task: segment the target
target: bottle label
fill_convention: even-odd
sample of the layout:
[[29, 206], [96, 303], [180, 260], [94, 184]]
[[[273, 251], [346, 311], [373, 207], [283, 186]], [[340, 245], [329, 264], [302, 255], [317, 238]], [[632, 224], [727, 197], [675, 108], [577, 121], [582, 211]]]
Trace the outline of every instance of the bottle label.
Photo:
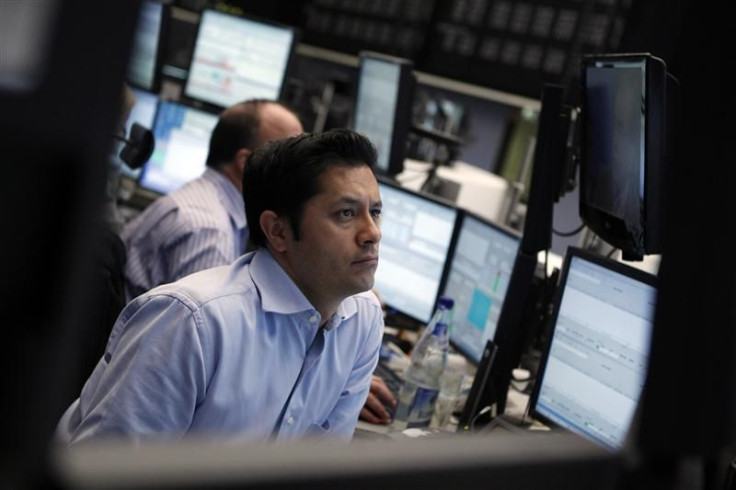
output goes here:
[[430, 389], [418, 387], [411, 405], [407, 419], [407, 428], [428, 427], [431, 421], [436, 401], [438, 396], [439, 390], [435, 389]]

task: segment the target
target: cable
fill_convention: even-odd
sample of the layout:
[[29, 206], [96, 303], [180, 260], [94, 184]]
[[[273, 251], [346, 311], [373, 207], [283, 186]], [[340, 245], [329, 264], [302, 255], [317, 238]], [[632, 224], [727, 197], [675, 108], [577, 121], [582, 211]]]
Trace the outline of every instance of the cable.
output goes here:
[[573, 236], [579, 233], [584, 229], [586, 225], [583, 223], [577, 228], [571, 231], [567, 232], [560, 232], [556, 230], [553, 228], [552, 230], [554, 234], [558, 236], [565, 237]]
[[475, 431], [475, 424], [479, 418], [487, 413], [492, 410], [493, 406], [486, 406], [480, 410], [471, 420], [469, 425], [470, 427], [470, 431], [473, 432]]

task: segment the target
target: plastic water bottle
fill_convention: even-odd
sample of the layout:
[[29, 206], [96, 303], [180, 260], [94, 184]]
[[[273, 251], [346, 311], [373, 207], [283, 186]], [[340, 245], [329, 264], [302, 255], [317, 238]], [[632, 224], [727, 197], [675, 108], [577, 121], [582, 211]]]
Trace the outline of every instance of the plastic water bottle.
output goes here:
[[456, 354], [449, 354], [446, 366], [440, 379], [440, 387], [433, 417], [429, 427], [442, 429], [448, 424], [457, 404], [462, 392], [464, 380], [466, 376], [466, 359], [462, 355]]
[[412, 350], [410, 363], [403, 375], [404, 381], [398, 396], [398, 402], [393, 418], [392, 430], [400, 431], [407, 428], [428, 427], [432, 418], [440, 387], [440, 378], [446, 366], [449, 347], [449, 330], [452, 320], [453, 299], [445, 296], [439, 298], [437, 309], [422, 335]]

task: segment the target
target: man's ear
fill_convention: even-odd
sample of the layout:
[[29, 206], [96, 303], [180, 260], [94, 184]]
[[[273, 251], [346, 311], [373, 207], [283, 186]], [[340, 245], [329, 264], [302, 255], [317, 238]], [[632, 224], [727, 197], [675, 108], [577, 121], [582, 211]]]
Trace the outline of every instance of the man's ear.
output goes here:
[[288, 221], [285, 217], [278, 216], [274, 211], [268, 210], [262, 212], [259, 219], [259, 223], [267, 241], [273, 250], [277, 252], [282, 252], [286, 251], [286, 242], [291, 233]]
[[235, 159], [236, 164], [239, 171], [241, 175], [243, 174], [248, 161], [252, 153], [251, 149], [245, 148], [241, 148], [236, 152]]

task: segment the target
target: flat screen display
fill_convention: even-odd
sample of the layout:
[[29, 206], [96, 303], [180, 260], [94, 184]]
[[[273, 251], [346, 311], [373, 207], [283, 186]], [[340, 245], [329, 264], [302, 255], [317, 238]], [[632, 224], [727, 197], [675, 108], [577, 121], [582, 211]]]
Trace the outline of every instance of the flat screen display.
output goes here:
[[647, 370], [657, 293], [655, 276], [611, 260], [596, 257], [571, 248], [566, 259], [556, 301], [550, 343], [537, 379], [532, 401], [533, 414], [584, 437], [611, 450], [620, 449], [628, 433], [644, 384]]
[[441, 294], [451, 297], [455, 300], [451, 338], [454, 347], [475, 363], [479, 363], [487, 340], [493, 340], [497, 324], [503, 305], [520, 243], [520, 236], [499, 226], [466, 213], [462, 218], [457, 241], [450, 256], [450, 263], [448, 276]]
[[381, 230], [382, 234], [379, 265], [375, 277], [375, 286], [385, 304], [403, 314], [424, 323], [428, 322], [435, 306], [455, 228], [458, 212], [453, 206], [434, 200], [428, 196], [380, 182], [379, 186], [383, 205]]
[[355, 112], [355, 130], [367, 136], [376, 147], [378, 155], [377, 167], [384, 172], [388, 171], [394, 130], [393, 123], [393, 118], [397, 105], [401, 66], [376, 59], [364, 59], [361, 71], [361, 81], [359, 86]]
[[191, 63], [184, 91], [185, 96], [224, 108], [252, 98], [278, 100], [282, 89], [296, 34], [292, 28], [270, 24], [211, 10], [205, 10], [202, 14]]
[[210, 136], [218, 120], [217, 115], [174, 102], [162, 101], [159, 105], [153, 129], [155, 140], [155, 148], [150, 160], [143, 167], [139, 181], [140, 187], [162, 194], [167, 194], [179, 188], [185, 183], [198, 177], [204, 172], [206, 159], [208, 154]]
[[132, 85], [150, 91], [156, 91], [157, 64], [163, 17], [164, 7], [160, 2], [150, 1], [144, 1], [141, 5], [141, 9], [134, 37], [133, 48], [128, 68], [128, 82]]
[[583, 183], [586, 187], [585, 192], [590, 205], [607, 212], [627, 223], [638, 225], [645, 191], [645, 141], [646, 61], [635, 61], [601, 64], [586, 69], [586, 133], [589, 141], [585, 144], [588, 174]]

